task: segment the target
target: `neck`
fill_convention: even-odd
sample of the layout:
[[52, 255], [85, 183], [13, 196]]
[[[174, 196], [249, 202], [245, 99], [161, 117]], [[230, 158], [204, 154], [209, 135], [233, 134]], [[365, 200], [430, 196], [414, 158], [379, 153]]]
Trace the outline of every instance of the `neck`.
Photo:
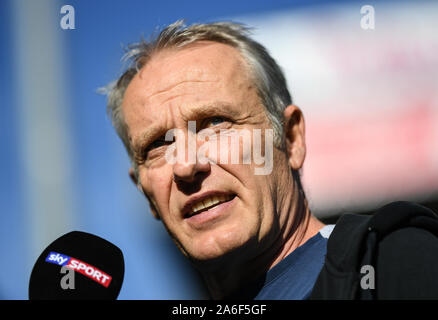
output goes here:
[[234, 258], [224, 263], [220, 264], [220, 267], [201, 272], [208, 289], [213, 299], [221, 299], [232, 294], [256, 280], [276, 265], [287, 256], [313, 236], [325, 225], [316, 219], [311, 213], [306, 199], [304, 193], [300, 190], [297, 197], [293, 198], [291, 194], [286, 201], [286, 205], [278, 207], [283, 209], [279, 216], [281, 228], [273, 230], [267, 240], [267, 245], [263, 246], [263, 250], [251, 259], [244, 261], [238, 259], [238, 252]]

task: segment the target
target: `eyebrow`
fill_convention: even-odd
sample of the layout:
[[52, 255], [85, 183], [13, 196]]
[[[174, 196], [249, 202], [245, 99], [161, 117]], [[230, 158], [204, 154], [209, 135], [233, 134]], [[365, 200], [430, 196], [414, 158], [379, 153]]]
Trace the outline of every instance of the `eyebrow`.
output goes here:
[[[192, 108], [186, 112], [185, 111], [184, 118], [185, 121], [204, 119], [213, 116], [227, 116], [231, 118], [237, 116], [238, 112], [235, 107], [231, 104], [226, 102], [218, 101], [210, 104], [204, 105], [197, 107]], [[164, 136], [166, 132], [173, 128], [164, 128], [159, 124], [157, 125], [153, 125], [145, 129], [133, 147], [134, 151], [137, 150], [142, 150], [151, 142], [156, 138]]]

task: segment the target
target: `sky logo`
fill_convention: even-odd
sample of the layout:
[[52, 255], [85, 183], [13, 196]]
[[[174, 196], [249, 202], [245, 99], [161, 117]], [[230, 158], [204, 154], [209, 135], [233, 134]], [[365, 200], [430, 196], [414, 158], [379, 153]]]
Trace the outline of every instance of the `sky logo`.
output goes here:
[[55, 252], [50, 252], [45, 261], [51, 263], [56, 264], [60, 266], [66, 266], [83, 275], [99, 283], [105, 287], [108, 287], [112, 279], [112, 277], [97, 268], [77, 259]]
[[63, 266], [67, 264], [71, 257], [54, 252], [50, 252], [48, 256], [45, 261], [48, 262], [60, 265], [61, 266]]

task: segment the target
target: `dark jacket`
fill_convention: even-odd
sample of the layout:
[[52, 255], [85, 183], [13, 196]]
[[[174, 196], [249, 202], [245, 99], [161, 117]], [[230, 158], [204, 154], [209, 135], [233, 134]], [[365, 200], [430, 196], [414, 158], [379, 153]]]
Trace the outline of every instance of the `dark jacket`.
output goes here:
[[438, 217], [432, 210], [411, 202], [393, 202], [379, 209], [372, 215], [345, 214], [340, 218], [328, 240], [325, 262], [309, 299], [438, 299]]

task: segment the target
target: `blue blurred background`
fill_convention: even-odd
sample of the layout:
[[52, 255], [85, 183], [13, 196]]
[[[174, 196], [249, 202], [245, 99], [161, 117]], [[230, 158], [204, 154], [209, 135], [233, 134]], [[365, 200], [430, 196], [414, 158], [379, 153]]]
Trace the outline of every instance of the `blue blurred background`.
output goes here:
[[[58, 237], [72, 230], [80, 230], [98, 235], [118, 245], [124, 253], [126, 266], [125, 279], [119, 299], [202, 299], [208, 297], [197, 274], [174, 246], [160, 223], [152, 218], [146, 201], [128, 178], [129, 161], [121, 142], [116, 135], [106, 114], [106, 97], [97, 93], [97, 89], [109, 83], [122, 73], [123, 46], [148, 36], [156, 29], [183, 18], [189, 23], [215, 21], [223, 19], [247, 22], [261, 28], [270, 21], [290, 20], [311, 22], [329, 20], [329, 28], [340, 21], [330, 13], [352, 8], [354, 14], [341, 14], [347, 21], [354, 20], [359, 25], [361, 4], [369, 4], [391, 6], [398, 7], [399, 2], [388, 2], [328, 1], [261, 0], [241, 1], [229, 0], [215, 1], [162, 1], [116, 0], [112, 1], [58, 0], [49, 1], [1, 0], [0, 5], [0, 87], [1, 103], [0, 130], [2, 156], [0, 160], [0, 249], [2, 268], [0, 275], [0, 299], [27, 299], [27, 287], [33, 264], [44, 248]], [[363, 211], [375, 205], [372, 194], [358, 203], [349, 199], [346, 206], [326, 200], [317, 190], [326, 190], [328, 185], [317, 186], [309, 172], [308, 187], [311, 196], [313, 182], [315, 193], [311, 199], [317, 215], [324, 217], [342, 209], [359, 208]], [[436, 185], [432, 182], [413, 190], [389, 195], [379, 199], [378, 203], [400, 197], [432, 203], [436, 197]], [[61, 7], [67, 4], [73, 6], [75, 11], [75, 30], [64, 30], [60, 27]], [[436, 95], [430, 94], [426, 110], [436, 124]], [[428, 131], [423, 141], [427, 148], [436, 147], [436, 131]], [[309, 114], [323, 119], [317, 102], [308, 99]], [[296, 96], [306, 103], [306, 89], [297, 88]], [[270, 36], [260, 34], [260, 39], [275, 40], [275, 26]], [[428, 176], [436, 177], [437, 166], [429, 166]], [[426, 66], [428, 70], [436, 71], [436, 58]], [[423, 156], [433, 162], [438, 159], [434, 153]], [[331, 116], [343, 110], [332, 107]], [[416, 197], [426, 189], [427, 197]], [[426, 1], [423, 12], [427, 12], [430, 4]], [[416, 179], [410, 176], [404, 178], [409, 183]], [[334, 38], [337, 34], [335, 29], [328, 37]], [[312, 138], [312, 120], [308, 126]], [[285, 11], [291, 13], [290, 19], [284, 16]], [[425, 80], [432, 82], [437, 79], [433, 77]], [[312, 81], [323, 77], [317, 74]], [[315, 65], [312, 70], [323, 70]], [[339, 27], [348, 30], [348, 24]], [[314, 155], [318, 152], [314, 142]], [[324, 41], [331, 41], [324, 34]], [[370, 183], [368, 190], [375, 190]], [[290, 72], [286, 63], [286, 73]], [[424, 43], [429, 41], [426, 35]]]

